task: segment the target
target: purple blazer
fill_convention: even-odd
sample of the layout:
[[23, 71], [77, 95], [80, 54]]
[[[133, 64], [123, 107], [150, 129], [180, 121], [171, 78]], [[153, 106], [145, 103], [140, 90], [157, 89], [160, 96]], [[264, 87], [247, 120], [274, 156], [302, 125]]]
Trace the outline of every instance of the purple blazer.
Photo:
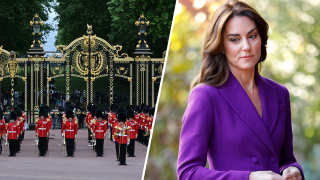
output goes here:
[[[224, 85], [217, 87], [206, 85], [200, 85], [193, 89], [189, 98], [188, 105], [183, 117], [183, 124], [180, 137], [179, 155], [177, 166], [177, 171], [178, 179], [223, 180], [244, 180], [249, 179], [250, 172], [255, 171], [272, 171], [279, 174], [286, 168], [290, 166], [295, 166], [300, 169], [303, 179], [304, 179], [303, 171], [300, 165], [297, 163], [293, 153], [291, 116], [289, 92], [286, 87], [262, 76], [257, 71], [255, 76], [260, 96], [262, 108], [262, 119], [259, 115], [249, 97], [234, 75], [230, 72], [229, 79]], [[205, 167], [208, 159], [209, 169]]]

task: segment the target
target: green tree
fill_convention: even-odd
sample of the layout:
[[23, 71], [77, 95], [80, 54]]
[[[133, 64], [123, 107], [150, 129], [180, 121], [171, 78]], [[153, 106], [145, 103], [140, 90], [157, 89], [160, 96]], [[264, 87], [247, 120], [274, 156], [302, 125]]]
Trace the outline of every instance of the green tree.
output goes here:
[[107, 1], [103, 0], [92, 1], [84, 0], [79, 0], [65, 1], [57, 0], [58, 4], [54, 8], [58, 15], [56, 18], [59, 22], [58, 28], [59, 28], [55, 44], [58, 45], [62, 44], [66, 45], [70, 43], [75, 39], [85, 34], [87, 28], [87, 24], [92, 25], [93, 29], [93, 33], [109, 42], [111, 45], [122, 45], [123, 48], [121, 52], [126, 53], [132, 57], [134, 51], [139, 39], [137, 33], [136, 27], [134, 23], [139, 18], [141, 14], [145, 14], [150, 23], [147, 33], [148, 33], [146, 40], [148, 45], [154, 53], [153, 57], [162, 57], [162, 54], [166, 49], [170, 32], [171, 24], [175, 2], [174, 0], [145, 1], [139, 0], [111, 0]]
[[86, 34], [87, 24], [92, 25], [93, 33], [102, 38], [106, 40], [110, 43], [113, 43], [108, 41], [108, 33], [111, 31], [110, 26], [111, 21], [110, 16], [108, 9], [107, 2], [109, 1], [101, 0], [92, 1], [88, 0], [72, 0], [68, 1], [62, 0], [57, 0], [57, 4], [53, 7], [58, 15], [54, 18], [59, 21], [58, 28], [58, 33], [56, 37], [55, 45], [67, 45], [76, 39]]
[[137, 21], [141, 14], [144, 14], [150, 23], [147, 30], [148, 34], [146, 38], [147, 43], [153, 52], [154, 52], [153, 57], [162, 57], [162, 53], [167, 49], [168, 40], [170, 35], [170, 31], [172, 22], [173, 13], [175, 4], [175, 0], [128, 0], [111, 0], [108, 4], [108, 8], [111, 15], [112, 22], [111, 27], [112, 31], [110, 32], [109, 37], [110, 41], [123, 46], [123, 52], [128, 52], [129, 55], [133, 53], [135, 47], [138, 43], [139, 38], [138, 37], [136, 27], [134, 22]]
[[9, 51], [13, 50], [20, 56], [26, 55], [31, 45], [33, 40], [32, 29], [30, 25], [30, 22], [36, 13], [37, 13], [44, 22], [42, 29], [42, 34], [41, 41], [43, 45], [46, 41], [44, 40], [49, 31], [53, 30], [52, 26], [45, 22], [48, 18], [51, 7], [52, 0], [35, 0], [31, 1], [27, 0], [13, 0], [11, 1], [0, 1], [0, 17], [1, 21], [0, 32], [0, 46], [3, 45], [3, 49], [5, 49]]

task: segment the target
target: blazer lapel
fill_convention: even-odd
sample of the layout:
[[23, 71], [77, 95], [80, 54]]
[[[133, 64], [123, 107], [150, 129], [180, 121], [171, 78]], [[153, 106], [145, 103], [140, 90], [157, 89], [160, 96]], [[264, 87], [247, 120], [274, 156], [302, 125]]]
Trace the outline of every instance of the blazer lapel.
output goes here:
[[[220, 91], [229, 104], [240, 117], [252, 130], [259, 138], [268, 148], [272, 153], [276, 156], [271, 138], [270, 137], [268, 130], [265, 125], [250, 99], [249, 97], [243, 88], [238, 81], [234, 76], [230, 70], [229, 72], [229, 76], [228, 80], [223, 86], [220, 90]], [[269, 96], [264, 98], [264, 103], [266, 98], [269, 98]], [[268, 112], [270, 108], [265, 108]], [[263, 110], [262, 114], [264, 114], [264, 108]], [[260, 97], [262, 96], [260, 93]]]
[[278, 118], [278, 101], [276, 87], [272, 86], [262, 77], [260, 75], [257, 71], [255, 75], [255, 76], [259, 91], [262, 108], [262, 118], [268, 130], [270, 137], [276, 125]]

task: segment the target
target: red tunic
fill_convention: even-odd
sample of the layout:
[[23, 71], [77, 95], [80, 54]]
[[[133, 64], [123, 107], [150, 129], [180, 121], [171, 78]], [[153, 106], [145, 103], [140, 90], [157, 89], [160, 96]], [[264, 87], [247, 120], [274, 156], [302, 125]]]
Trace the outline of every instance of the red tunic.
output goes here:
[[152, 128], [154, 118], [150, 116], [149, 119], [149, 133]]
[[[118, 143], [123, 144], [128, 144], [126, 143], [130, 142], [130, 136], [129, 131], [131, 128], [124, 125], [123, 127], [120, 123], [119, 125], [115, 126], [114, 135], [115, 139], [118, 139]], [[119, 135], [121, 131], [122, 130], [123, 130], [123, 133], [122, 133], [120, 137]]]
[[140, 119], [139, 114], [135, 114], [135, 116], [134, 121], [138, 123], [137, 124], [138, 129], [142, 128], [140, 126]]
[[137, 122], [133, 121], [132, 122], [128, 121], [127, 121], [126, 125], [129, 127], [130, 127], [129, 133], [130, 137], [130, 139], [135, 139], [137, 137], [138, 131], [138, 127]]
[[0, 119], [0, 139], [2, 136], [4, 132], [5, 134], [6, 126], [4, 116], [1, 121]]
[[[21, 124], [22, 122], [21, 117], [18, 117], [16, 121], [14, 122], [18, 125], [16, 126], [19, 126], [20, 131], [16, 133], [18, 133], [19, 135], [23, 132], [21, 132], [23, 128], [21, 125], [23, 124]], [[22, 128], [21, 129], [21, 127], [22, 127]]]
[[88, 128], [90, 121], [88, 121], [92, 119], [92, 116], [90, 112], [87, 112], [86, 117], [86, 124]]
[[103, 139], [107, 131], [107, 121], [103, 120], [102, 119], [100, 123], [97, 119], [97, 122], [96, 120], [93, 126], [93, 133], [95, 133], [96, 140], [97, 139]]
[[13, 123], [9, 122], [8, 124], [7, 122], [6, 129], [6, 133], [8, 133], [8, 139], [17, 139], [18, 135], [19, 135], [20, 129], [19, 125], [18, 125], [15, 123]]
[[[112, 139], [114, 139], [117, 143], [118, 141], [118, 140], [117, 137], [116, 139], [114, 135], [115, 129], [114, 127], [112, 130]], [[114, 124], [115, 126], [115, 127], [119, 125], [120, 123], [118, 123], [118, 122]]]
[[75, 135], [77, 135], [78, 126], [77, 125], [77, 120], [75, 119], [72, 120], [74, 121], [64, 121], [62, 127], [61, 132], [62, 134], [64, 129], [65, 131], [65, 137], [70, 139], [74, 139], [75, 137]]
[[118, 122], [116, 115], [117, 114], [112, 114], [112, 119], [113, 117], [112, 122], [112, 127], [115, 127], [115, 123], [119, 123]]
[[108, 124], [111, 126], [113, 119], [113, 113], [111, 110], [108, 115]]
[[49, 134], [52, 126], [52, 119], [50, 115], [49, 114], [47, 120], [48, 130]]
[[47, 122], [47, 118], [44, 118], [43, 122], [40, 117], [36, 120], [36, 123], [35, 132], [38, 133], [38, 137], [46, 137], [47, 135], [47, 133], [49, 133], [48, 123]]
[[140, 113], [139, 115], [140, 119], [140, 126], [141, 128], [139, 129], [145, 130], [144, 123], [145, 125], [145, 117], [144, 113]]

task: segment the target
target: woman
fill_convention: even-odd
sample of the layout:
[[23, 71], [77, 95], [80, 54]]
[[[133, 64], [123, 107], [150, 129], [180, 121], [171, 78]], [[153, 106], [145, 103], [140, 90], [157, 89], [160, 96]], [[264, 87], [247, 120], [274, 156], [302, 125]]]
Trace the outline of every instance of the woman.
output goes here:
[[[177, 172], [179, 179], [245, 180], [272, 179], [300, 180], [304, 179], [302, 167], [297, 163], [293, 154], [290, 103], [288, 90], [283, 86], [259, 75], [260, 64], [266, 59], [266, 52], [268, 25], [262, 17], [250, 6], [240, 1], [228, 1], [217, 9], [208, 28], [204, 45], [203, 58], [200, 72], [191, 85], [191, 93], [186, 111], [183, 118], [183, 125], [181, 133]], [[208, 159], [209, 169], [204, 168]]]

